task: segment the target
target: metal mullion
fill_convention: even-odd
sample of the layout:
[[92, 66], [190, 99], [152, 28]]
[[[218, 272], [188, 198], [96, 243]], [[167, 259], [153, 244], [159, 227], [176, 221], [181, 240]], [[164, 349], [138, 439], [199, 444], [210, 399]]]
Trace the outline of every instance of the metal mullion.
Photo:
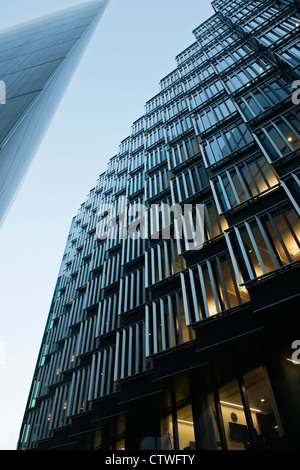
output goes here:
[[112, 352], [113, 350], [111, 346], [109, 349], [108, 366], [108, 368], [106, 388], [106, 394], [109, 395], [111, 390], [110, 389], [112, 372], [112, 368], [113, 356]]
[[221, 187], [222, 192], [225, 199], [227, 205], [227, 209], [230, 209], [232, 206], [230, 202], [225, 188], [223, 182], [222, 177], [221, 179], [220, 175], [217, 175], [218, 180]]
[[161, 246], [159, 243], [157, 246], [157, 252], [158, 270], [158, 281], [161, 281], [163, 278], [162, 271], [162, 267], [161, 250]]
[[220, 205], [218, 196], [215, 189], [214, 182], [210, 180], [210, 184], [211, 188], [215, 203], [217, 208], [218, 214], [222, 214], [223, 212]]
[[227, 176], [232, 190], [235, 196], [237, 203], [240, 204], [241, 202], [237, 192], [234, 184], [231, 177], [230, 172], [226, 170], [225, 172]]
[[165, 241], [163, 241], [164, 247], [165, 266], [166, 279], [167, 278], [170, 276], [169, 261], [169, 255], [168, 251], [167, 242]]
[[300, 244], [298, 238], [293, 229], [293, 228], [288, 219], [283, 211], [282, 207], [280, 206], [279, 208], [280, 212], [282, 215], [293, 237], [295, 241], [299, 248], [300, 248]]
[[[254, 177], [253, 176], [251, 171], [247, 162], [246, 161], [243, 163], [245, 168], [247, 169], [253, 184], [254, 184], [256, 190], [259, 195], [260, 192], [259, 188], [256, 182]], [[262, 173], [261, 170], [260, 173]]]
[[240, 248], [242, 252], [243, 256], [247, 269], [250, 279], [254, 279], [256, 276], [252, 269], [251, 265], [250, 264], [247, 252], [246, 252], [244, 244], [241, 236], [239, 231], [237, 227], [234, 227], [234, 229], [237, 239], [239, 243]]
[[194, 274], [192, 270], [193, 269], [189, 269], [189, 273], [190, 283], [192, 292], [193, 306], [194, 304], [195, 320], [196, 322], [200, 321], [199, 311], [197, 299], [196, 294], [195, 283], [194, 278]]
[[174, 326], [173, 311], [171, 298], [169, 295], [167, 298], [168, 304], [169, 322], [170, 331], [170, 335], [171, 347], [174, 347], [175, 345], [174, 330]]
[[106, 318], [105, 327], [105, 333], [107, 333], [111, 328], [111, 320], [112, 314], [111, 316], [112, 310], [112, 297], [109, 297], [108, 301], [108, 305]]
[[[299, 139], [300, 139], [300, 135], [297, 129], [292, 127], [291, 125], [285, 117], [286, 116], [282, 115], [281, 118], [288, 126], [290, 128], [291, 132], [293, 132], [298, 138]], [[296, 116], [297, 118], [299, 117], [297, 116]]]
[[152, 331], [153, 337], [153, 352], [155, 355], [158, 351], [158, 338], [157, 323], [156, 308], [156, 304], [154, 301], [152, 304], [152, 310], [153, 328], [153, 333]]
[[205, 312], [205, 316], [208, 318], [210, 316], [209, 311], [207, 300], [204, 278], [202, 270], [202, 266], [198, 264], [197, 266], [198, 270], [199, 276], [200, 285], [202, 293], [202, 299], [204, 304]]
[[91, 372], [89, 384], [88, 393], [88, 401], [91, 401], [93, 398], [93, 391], [95, 380], [95, 368], [96, 358], [96, 354], [93, 354], [92, 359]]
[[188, 188], [186, 180], [186, 173], [182, 173], [181, 176], [183, 183], [184, 188], [186, 196], [184, 199], [185, 199], [190, 196], [188, 189]]
[[182, 345], [183, 342], [183, 338], [182, 325], [180, 311], [179, 294], [178, 292], [175, 293], [176, 305], [176, 310], [178, 325], [179, 336], [179, 340]]
[[149, 308], [147, 304], [145, 307], [145, 353], [146, 357], [149, 357], [151, 353], [150, 350], [150, 341], [149, 324], [150, 320], [149, 315]]
[[275, 232], [282, 247], [290, 263], [292, 262], [291, 256], [290, 255], [280, 234], [280, 233], [274, 221], [270, 212], [268, 211], [266, 211], [266, 213], [271, 224]]
[[264, 264], [254, 237], [251, 229], [249, 223], [245, 221], [244, 224], [245, 226], [250, 239], [257, 258], [260, 266], [263, 272], [263, 274], [267, 274], [267, 272]]
[[[238, 166], [234, 164], [234, 168], [241, 184], [246, 195], [249, 200], [251, 198], [251, 194], [249, 192], [246, 184]], [[246, 162], [244, 162], [244, 165], [247, 166], [248, 169], [250, 174], [250, 178], [251, 178], [253, 183], [257, 188], [258, 192], [259, 192], [258, 188], [251, 172]]]
[[135, 373], [138, 373], [139, 371], [139, 353], [141, 345], [140, 344], [140, 325], [137, 323], [135, 326]]
[[[284, 141], [287, 145], [289, 147], [290, 151], [293, 151], [294, 149], [293, 147], [284, 135], [280, 130], [273, 120], [272, 122], [271, 122], [273, 126]], [[281, 117], [282, 119], [282, 116]]]
[[240, 293], [237, 282], [236, 283], [236, 278], [235, 274], [234, 269], [232, 266], [233, 263], [232, 262], [228, 253], [225, 253], [226, 260], [228, 264], [231, 275], [232, 281], [233, 282], [236, 294], [239, 304], [242, 304], [242, 300], [240, 294]]
[[160, 324], [161, 328], [162, 344], [162, 349], [165, 350], [167, 349], [166, 340], [165, 320], [164, 315], [164, 303], [163, 299], [160, 299], [160, 319], [161, 323]]
[[101, 382], [100, 393], [100, 397], [104, 396], [104, 388], [106, 375], [107, 361], [107, 350], [105, 349], [103, 353], [103, 360], [102, 362], [103, 366], [101, 374], [102, 379]]
[[[130, 326], [128, 332], [129, 330], [128, 347], [128, 376], [131, 376], [132, 374], [132, 355], [133, 341], [133, 337], [132, 326]], [[122, 330], [125, 331], [127, 330]]]
[[221, 311], [218, 296], [215, 282], [212, 268], [211, 263], [208, 259], [206, 262], [208, 270], [210, 281], [213, 293], [213, 295], [217, 311], [217, 313], [220, 313]]
[[219, 272], [220, 277], [224, 292], [224, 296], [228, 307], [230, 310], [231, 306], [230, 300], [229, 298], [226, 283], [224, 277], [222, 268], [219, 256], [216, 256], [216, 260]]
[[120, 378], [123, 379], [125, 375], [125, 368], [126, 350], [126, 331], [127, 330], [123, 329], [122, 336], [122, 348], [121, 365], [121, 371]]
[[130, 301], [129, 305], [130, 309], [132, 309], [134, 305], [134, 288], [136, 288], [134, 281], [134, 274], [133, 271], [130, 275]]
[[[104, 299], [103, 303], [102, 301], [101, 304], [101, 323], [99, 335], [103, 335], [105, 332], [105, 325], [106, 315], [107, 303], [107, 299]], [[99, 325], [100, 323], [100, 315], [99, 317]]]
[[266, 244], [272, 259], [274, 264], [277, 269], [281, 267], [280, 266], [276, 257], [274, 254], [274, 251], [269, 240], [261, 221], [259, 217], [255, 216], [255, 219], [258, 226], [262, 234], [264, 240]]

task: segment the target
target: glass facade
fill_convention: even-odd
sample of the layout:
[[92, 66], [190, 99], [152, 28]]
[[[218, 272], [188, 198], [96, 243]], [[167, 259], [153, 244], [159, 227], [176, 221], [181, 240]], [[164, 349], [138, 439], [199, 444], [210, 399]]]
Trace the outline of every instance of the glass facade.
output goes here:
[[98, 2], [93, 2], [36, 20], [4, 31], [0, 33], [0, 60], [1, 82], [5, 83], [6, 95], [5, 103], [0, 107], [0, 225], [12, 202], [29, 165], [66, 88], [69, 82], [96, 25], [103, 13], [107, 4], [106, 0]]
[[145, 113], [134, 122], [130, 134], [120, 143], [119, 152], [109, 160], [106, 172], [101, 175], [72, 222], [31, 388], [18, 443], [18, 449], [151, 450], [230, 450], [297, 448], [300, 417], [297, 343], [300, 245], [299, 168], [299, 108], [292, 102], [293, 84], [299, 73], [298, 34], [299, 6], [293, 1], [215, 0], [212, 4], [216, 13], [194, 30], [195, 42], [176, 57], [176, 69], [161, 80], [161, 91], [145, 104]]

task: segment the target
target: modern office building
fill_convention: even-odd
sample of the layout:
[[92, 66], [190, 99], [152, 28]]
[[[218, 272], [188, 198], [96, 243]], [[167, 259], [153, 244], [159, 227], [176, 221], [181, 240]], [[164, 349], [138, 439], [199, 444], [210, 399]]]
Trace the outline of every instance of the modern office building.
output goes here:
[[107, 0], [89, 2], [82, 5], [7, 29], [0, 33], [0, 178], [0, 226], [3, 221], [45, 132], [87, 45], [107, 5]]
[[195, 450], [290, 449], [298, 447], [300, 428], [300, 370], [299, 263], [300, 257], [299, 182], [300, 108], [296, 98], [300, 64], [299, 27], [300, 22], [299, 1], [215, 0], [212, 4], [216, 13], [194, 30], [195, 41], [176, 57], [176, 68], [161, 80], [159, 93], [146, 103], [144, 114], [133, 123], [130, 134], [121, 142], [118, 154], [109, 159], [106, 172], [101, 175], [72, 222], [44, 334], [21, 430], [18, 449], [105, 450]]

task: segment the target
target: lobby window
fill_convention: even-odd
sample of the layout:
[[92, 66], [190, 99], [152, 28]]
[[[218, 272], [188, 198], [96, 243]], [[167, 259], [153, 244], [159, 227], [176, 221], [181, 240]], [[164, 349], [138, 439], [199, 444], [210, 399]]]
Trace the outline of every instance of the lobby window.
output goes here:
[[203, 157], [206, 164], [208, 166], [214, 165], [231, 154], [247, 145], [253, 141], [253, 137], [246, 124], [241, 122], [237, 122], [218, 132], [212, 137], [208, 139], [201, 145]]
[[244, 222], [242, 225], [234, 228], [235, 234], [248, 274], [249, 279], [253, 279], [267, 274], [286, 265], [290, 264], [300, 259], [300, 222], [299, 217], [289, 202], [278, 207], [269, 210]]
[[262, 147], [269, 157], [273, 160], [283, 157], [296, 150], [300, 147], [300, 111], [292, 111], [281, 116], [273, 120], [266, 126], [262, 127], [262, 131], [257, 133], [258, 142], [260, 143]]
[[267, 192], [273, 188], [278, 184], [278, 176], [273, 168], [267, 161], [263, 155], [256, 155], [241, 162], [221, 173], [211, 183], [215, 194], [219, 209], [221, 213], [242, 204], [263, 193]]
[[196, 322], [243, 304], [249, 301], [249, 296], [247, 290], [239, 286], [237, 280], [232, 262], [229, 253], [226, 252], [213, 258], [209, 259], [193, 268], [190, 268], [188, 273], [181, 274], [182, 287], [185, 295], [190, 299], [191, 309], [190, 323]]

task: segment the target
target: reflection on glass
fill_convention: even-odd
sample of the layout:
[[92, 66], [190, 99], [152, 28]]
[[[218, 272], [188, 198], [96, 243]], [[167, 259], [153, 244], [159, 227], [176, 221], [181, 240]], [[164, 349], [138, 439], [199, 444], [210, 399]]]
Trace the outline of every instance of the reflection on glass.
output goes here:
[[256, 440], [256, 444], [263, 444], [277, 438], [282, 432], [280, 428], [280, 420], [278, 416], [275, 403], [271, 389], [265, 375], [263, 367], [260, 366], [252, 370], [244, 375], [244, 382], [252, 419], [253, 425], [257, 439]]
[[179, 450], [191, 450], [195, 449], [195, 438], [193, 417], [191, 403], [177, 410], [177, 420], [179, 440]]
[[249, 435], [247, 424], [237, 379], [225, 384], [219, 390], [219, 394], [223, 421], [228, 450], [244, 450], [250, 448]]
[[210, 393], [208, 395], [202, 398], [200, 403], [199, 424], [200, 431], [201, 437], [201, 446], [203, 450], [222, 450], [220, 441], [220, 437], [218, 429], [216, 413], [213, 395], [214, 394]]

